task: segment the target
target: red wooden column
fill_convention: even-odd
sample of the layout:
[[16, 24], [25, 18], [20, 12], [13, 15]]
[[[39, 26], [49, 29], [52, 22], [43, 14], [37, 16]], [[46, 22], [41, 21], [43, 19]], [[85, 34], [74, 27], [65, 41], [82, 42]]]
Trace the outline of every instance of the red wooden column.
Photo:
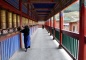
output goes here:
[[63, 12], [60, 12], [60, 26], [59, 24], [60, 30], [60, 36], [59, 40], [60, 38], [60, 43], [59, 47], [61, 47], [62, 43], [62, 35], [63, 23]]
[[78, 60], [86, 60], [86, 44], [84, 36], [86, 36], [86, 9], [84, 4], [85, 0], [80, 0], [80, 16], [79, 17], [80, 19], [79, 24], [80, 22], [79, 27], [79, 53]]
[[50, 26], [50, 18], [49, 20], [49, 28]]
[[46, 22], [46, 27], [47, 25], [47, 20]]
[[[19, 0], [19, 11], [22, 12], [22, 0]], [[20, 46], [22, 49], [22, 34], [20, 32]], [[22, 28], [22, 14], [20, 14], [20, 25]]]
[[46, 25], [46, 20], [45, 22], [45, 27]]
[[49, 30], [50, 26], [50, 22], [48, 18], [48, 34], [49, 32], [50, 28]]
[[48, 19], [47, 21], [47, 27], [48, 25]]
[[53, 16], [51, 19], [51, 27], [53, 27]]
[[[51, 28], [52, 21], [50, 17], [50, 28]], [[50, 34], [51, 36], [51, 31], [53, 30], [50, 29]]]
[[4, 0], [0, 0], [0, 5], [3, 1]]
[[3, 1], [1, 0], [0, 0], [1, 3]]
[[55, 38], [55, 24], [56, 26], [55, 20], [55, 16], [53, 16], [53, 27], [54, 29], [53, 34], [54, 32], [53, 37], [53, 41]]
[[50, 18], [49, 20], [49, 33], [50, 31]]
[[48, 25], [48, 19], [47, 21], [47, 27]]
[[49, 19], [48, 21], [48, 28], [49, 26]]

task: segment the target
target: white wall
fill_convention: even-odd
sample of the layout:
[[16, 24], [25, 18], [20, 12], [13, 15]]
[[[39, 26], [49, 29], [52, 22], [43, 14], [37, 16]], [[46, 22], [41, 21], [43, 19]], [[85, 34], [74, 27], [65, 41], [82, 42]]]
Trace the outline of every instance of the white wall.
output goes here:
[[38, 24], [44, 24], [46, 22], [42, 21], [38, 21]]

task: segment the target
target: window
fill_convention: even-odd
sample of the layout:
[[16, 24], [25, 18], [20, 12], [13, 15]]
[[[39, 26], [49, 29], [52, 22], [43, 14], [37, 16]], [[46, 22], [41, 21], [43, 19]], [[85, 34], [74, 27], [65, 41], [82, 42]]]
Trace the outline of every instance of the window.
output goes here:
[[73, 26], [73, 32], [75, 32], [75, 26]]

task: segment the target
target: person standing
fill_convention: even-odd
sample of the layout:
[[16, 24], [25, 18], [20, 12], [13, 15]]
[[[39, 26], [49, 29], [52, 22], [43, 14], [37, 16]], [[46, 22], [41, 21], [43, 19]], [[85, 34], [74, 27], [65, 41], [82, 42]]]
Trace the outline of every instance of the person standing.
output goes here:
[[42, 25], [42, 29], [44, 29], [44, 25]]
[[26, 50], [24, 51], [27, 52], [27, 49], [30, 48], [30, 43], [31, 45], [30, 38], [29, 31], [30, 31], [29, 27], [26, 25], [23, 30], [19, 31], [23, 33], [24, 33], [24, 45]]

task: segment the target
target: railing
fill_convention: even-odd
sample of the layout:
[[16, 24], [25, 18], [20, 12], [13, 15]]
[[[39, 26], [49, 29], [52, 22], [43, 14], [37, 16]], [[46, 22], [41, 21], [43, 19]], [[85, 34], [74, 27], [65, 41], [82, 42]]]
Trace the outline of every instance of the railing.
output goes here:
[[78, 59], [78, 55], [79, 43], [79, 39], [78, 41], [79, 37], [79, 34], [71, 32], [65, 31], [63, 29], [62, 34], [63, 32], [62, 37], [62, 44], [65, 49], [76, 59]]
[[[62, 46], [65, 50], [73, 59], [74, 60], [78, 59], [78, 55], [79, 47], [79, 34], [68, 31], [62, 30]], [[61, 41], [59, 39], [60, 35], [59, 35], [60, 33], [59, 29], [55, 28], [55, 37], [58, 42]], [[52, 30], [52, 32], [51, 32], [53, 36], [53, 30], [51, 27], [50, 30]], [[48, 26], [47, 25], [47, 27], [48, 27]], [[86, 39], [86, 38], [85, 37], [85, 39]]]
[[58, 42], [59, 42], [59, 29], [55, 29], [55, 37]]
[[19, 34], [12, 37], [0, 42], [0, 48], [1, 46], [0, 50], [1, 48], [0, 54], [1, 52], [1, 60], [9, 60], [9, 59], [16, 51], [20, 49], [20, 40], [19, 35]]
[[30, 29], [30, 37], [34, 32], [34, 30], [35, 32], [38, 27], [37, 25], [33, 25], [35, 26], [31, 26]]
[[[1, 36], [0, 37], [0, 60], [9, 60], [10, 58], [10, 56], [11, 58], [13, 54], [20, 49], [20, 33], [19, 32], [15, 32], [7, 35]], [[31, 29], [30, 33], [32, 34], [32, 32], [33, 34], [32, 29], [34, 29], [34, 31], [39, 27], [36, 25], [33, 26], [29, 29]], [[24, 39], [24, 35], [22, 33], [22, 41]], [[34, 28], [35, 26], [35, 30]]]
[[54, 28], [47, 26], [46, 27], [47, 31], [51, 33], [53, 36], [54, 30]]
[[53, 36], [54, 32], [54, 28], [51, 28], [51, 33]]

